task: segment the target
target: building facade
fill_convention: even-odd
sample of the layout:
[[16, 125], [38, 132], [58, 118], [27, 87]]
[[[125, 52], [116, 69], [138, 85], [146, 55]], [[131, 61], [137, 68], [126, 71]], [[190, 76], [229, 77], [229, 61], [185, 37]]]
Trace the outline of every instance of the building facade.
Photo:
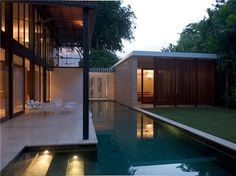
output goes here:
[[167, 52], [136, 51], [135, 51], [113, 66], [115, 70], [115, 100], [123, 104], [133, 107], [146, 104], [150, 104], [154, 106], [166, 106], [164, 105], [173, 106], [192, 105], [196, 106], [201, 105], [214, 105], [215, 101], [216, 77], [215, 79], [216, 69], [216, 63], [217, 55], [213, 54], [193, 53]]
[[[1, 10], [0, 19], [1, 30], [0, 61], [0, 117], [1, 121], [14, 117], [25, 112], [25, 106], [26, 102], [32, 99], [41, 102], [46, 102], [51, 100], [51, 81], [53, 68], [58, 67], [60, 58], [57, 51], [61, 47], [81, 47], [88, 46], [91, 39], [94, 23], [94, 2], [60, 1], [56, 2], [44, 1], [1, 1], [0, 6]], [[88, 48], [84, 53], [88, 55]], [[84, 38], [88, 33], [88, 37], [84, 39]], [[87, 21], [84, 20], [86, 17]]]

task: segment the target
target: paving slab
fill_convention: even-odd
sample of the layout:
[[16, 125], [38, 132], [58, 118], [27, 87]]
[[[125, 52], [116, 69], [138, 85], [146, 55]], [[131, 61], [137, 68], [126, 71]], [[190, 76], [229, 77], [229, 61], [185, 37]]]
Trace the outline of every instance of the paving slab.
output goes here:
[[68, 111], [69, 110], [58, 109], [54, 112], [47, 112], [43, 113], [40, 111], [31, 111], [24, 114], [20, 116], [7, 121], [0, 124], [0, 139], [1, 143], [0, 147], [1, 151], [0, 164], [1, 162], [0, 171], [21, 151], [26, 147], [37, 146], [52, 146], [75, 145], [97, 145], [98, 141], [97, 140], [96, 134], [91, 116], [89, 119], [89, 140], [83, 140], [82, 133], [82, 121], [82, 103], [76, 105], [75, 109]]

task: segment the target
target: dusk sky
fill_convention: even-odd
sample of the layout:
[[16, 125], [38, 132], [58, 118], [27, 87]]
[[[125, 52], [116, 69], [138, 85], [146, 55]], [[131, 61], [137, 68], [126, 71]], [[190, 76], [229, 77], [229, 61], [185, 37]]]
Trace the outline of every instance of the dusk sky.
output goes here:
[[130, 42], [126, 41], [123, 42], [124, 46], [124, 53], [117, 53], [118, 56], [122, 58], [134, 50], [160, 51], [163, 47], [167, 47], [171, 43], [177, 44], [175, 43], [179, 38], [179, 34], [181, 33], [185, 26], [191, 23], [200, 21], [205, 16], [207, 16], [206, 8], [213, 8], [212, 4], [216, 4], [216, 0], [123, 0], [123, 3], [126, 7], [129, 3], [133, 11], [134, 11], [137, 18], [136, 21], [136, 29], [134, 33], [135, 40]]

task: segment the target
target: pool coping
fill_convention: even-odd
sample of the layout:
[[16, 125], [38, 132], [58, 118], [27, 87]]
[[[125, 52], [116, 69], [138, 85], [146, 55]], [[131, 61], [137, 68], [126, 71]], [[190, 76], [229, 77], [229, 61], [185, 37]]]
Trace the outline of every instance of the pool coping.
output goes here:
[[236, 157], [236, 144], [234, 143], [221, 138], [210, 134], [199, 130], [188, 126], [181, 123], [177, 122], [173, 120], [168, 119], [164, 117], [153, 113], [142, 109], [137, 107], [133, 107], [134, 110], [141, 112], [149, 116], [153, 117], [157, 119], [165, 122], [179, 128], [183, 130], [191, 133], [206, 140], [223, 147], [226, 148], [234, 153]]

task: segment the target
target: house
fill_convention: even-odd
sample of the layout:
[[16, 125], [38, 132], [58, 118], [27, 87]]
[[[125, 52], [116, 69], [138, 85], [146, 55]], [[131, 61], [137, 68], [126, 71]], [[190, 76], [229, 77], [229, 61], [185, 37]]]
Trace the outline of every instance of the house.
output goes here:
[[111, 67], [115, 70], [115, 100], [125, 105], [133, 107], [145, 104], [150, 104], [154, 106], [159, 106], [166, 105], [171, 106], [192, 105], [196, 106], [201, 105], [215, 105], [215, 84], [216, 80], [215, 76], [216, 72], [216, 63], [217, 55], [213, 54], [193, 53], [169, 52], [134, 51]]
[[[1, 1], [0, 5], [1, 11], [0, 17], [1, 21], [0, 76], [0, 117], [1, 121], [13, 118], [25, 112], [25, 106], [26, 102], [32, 99], [41, 102], [47, 102], [55, 98], [72, 99], [80, 99], [84, 104], [84, 126], [88, 126], [88, 64], [89, 46], [91, 42], [95, 20], [95, 13], [96, 3], [84, 1], [43, 1]], [[83, 61], [83, 68], [75, 58], [68, 56], [64, 52], [64, 57], [59, 53], [64, 47], [71, 48], [77, 47], [81, 51], [81, 58]], [[70, 64], [77, 63], [71, 66]], [[76, 75], [79, 75], [77, 79]]]
[[[114, 100], [131, 107], [147, 104], [155, 106], [159, 106], [166, 105], [170, 106], [191, 105], [214, 105], [215, 101], [215, 73], [217, 56], [214, 54], [192, 53], [162, 52], [138, 51], [134, 51], [116, 64], [110, 69], [99, 69], [91, 70], [89, 79], [88, 61], [89, 45], [91, 41], [95, 19], [95, 9], [96, 3], [92, 2], [76, 1], [59, 1], [51, 3], [48, 1], [14, 1], [9, 2], [5, 1], [1, 3], [1, 37], [0, 78], [1, 82], [0, 89], [0, 117], [1, 121], [8, 120], [25, 112], [25, 106], [26, 102], [32, 99], [41, 102], [46, 102], [57, 98], [61, 98], [65, 100], [77, 99], [83, 102], [84, 127], [88, 125], [88, 116], [89, 112], [88, 108], [89, 98], [94, 100], [98, 99], [109, 100]], [[83, 51], [80, 57], [76, 58], [68, 55], [68, 50], [63, 51], [66, 47], [69, 48], [77, 47], [79, 51]], [[82, 58], [83, 62], [83, 67], [79, 64]]]

